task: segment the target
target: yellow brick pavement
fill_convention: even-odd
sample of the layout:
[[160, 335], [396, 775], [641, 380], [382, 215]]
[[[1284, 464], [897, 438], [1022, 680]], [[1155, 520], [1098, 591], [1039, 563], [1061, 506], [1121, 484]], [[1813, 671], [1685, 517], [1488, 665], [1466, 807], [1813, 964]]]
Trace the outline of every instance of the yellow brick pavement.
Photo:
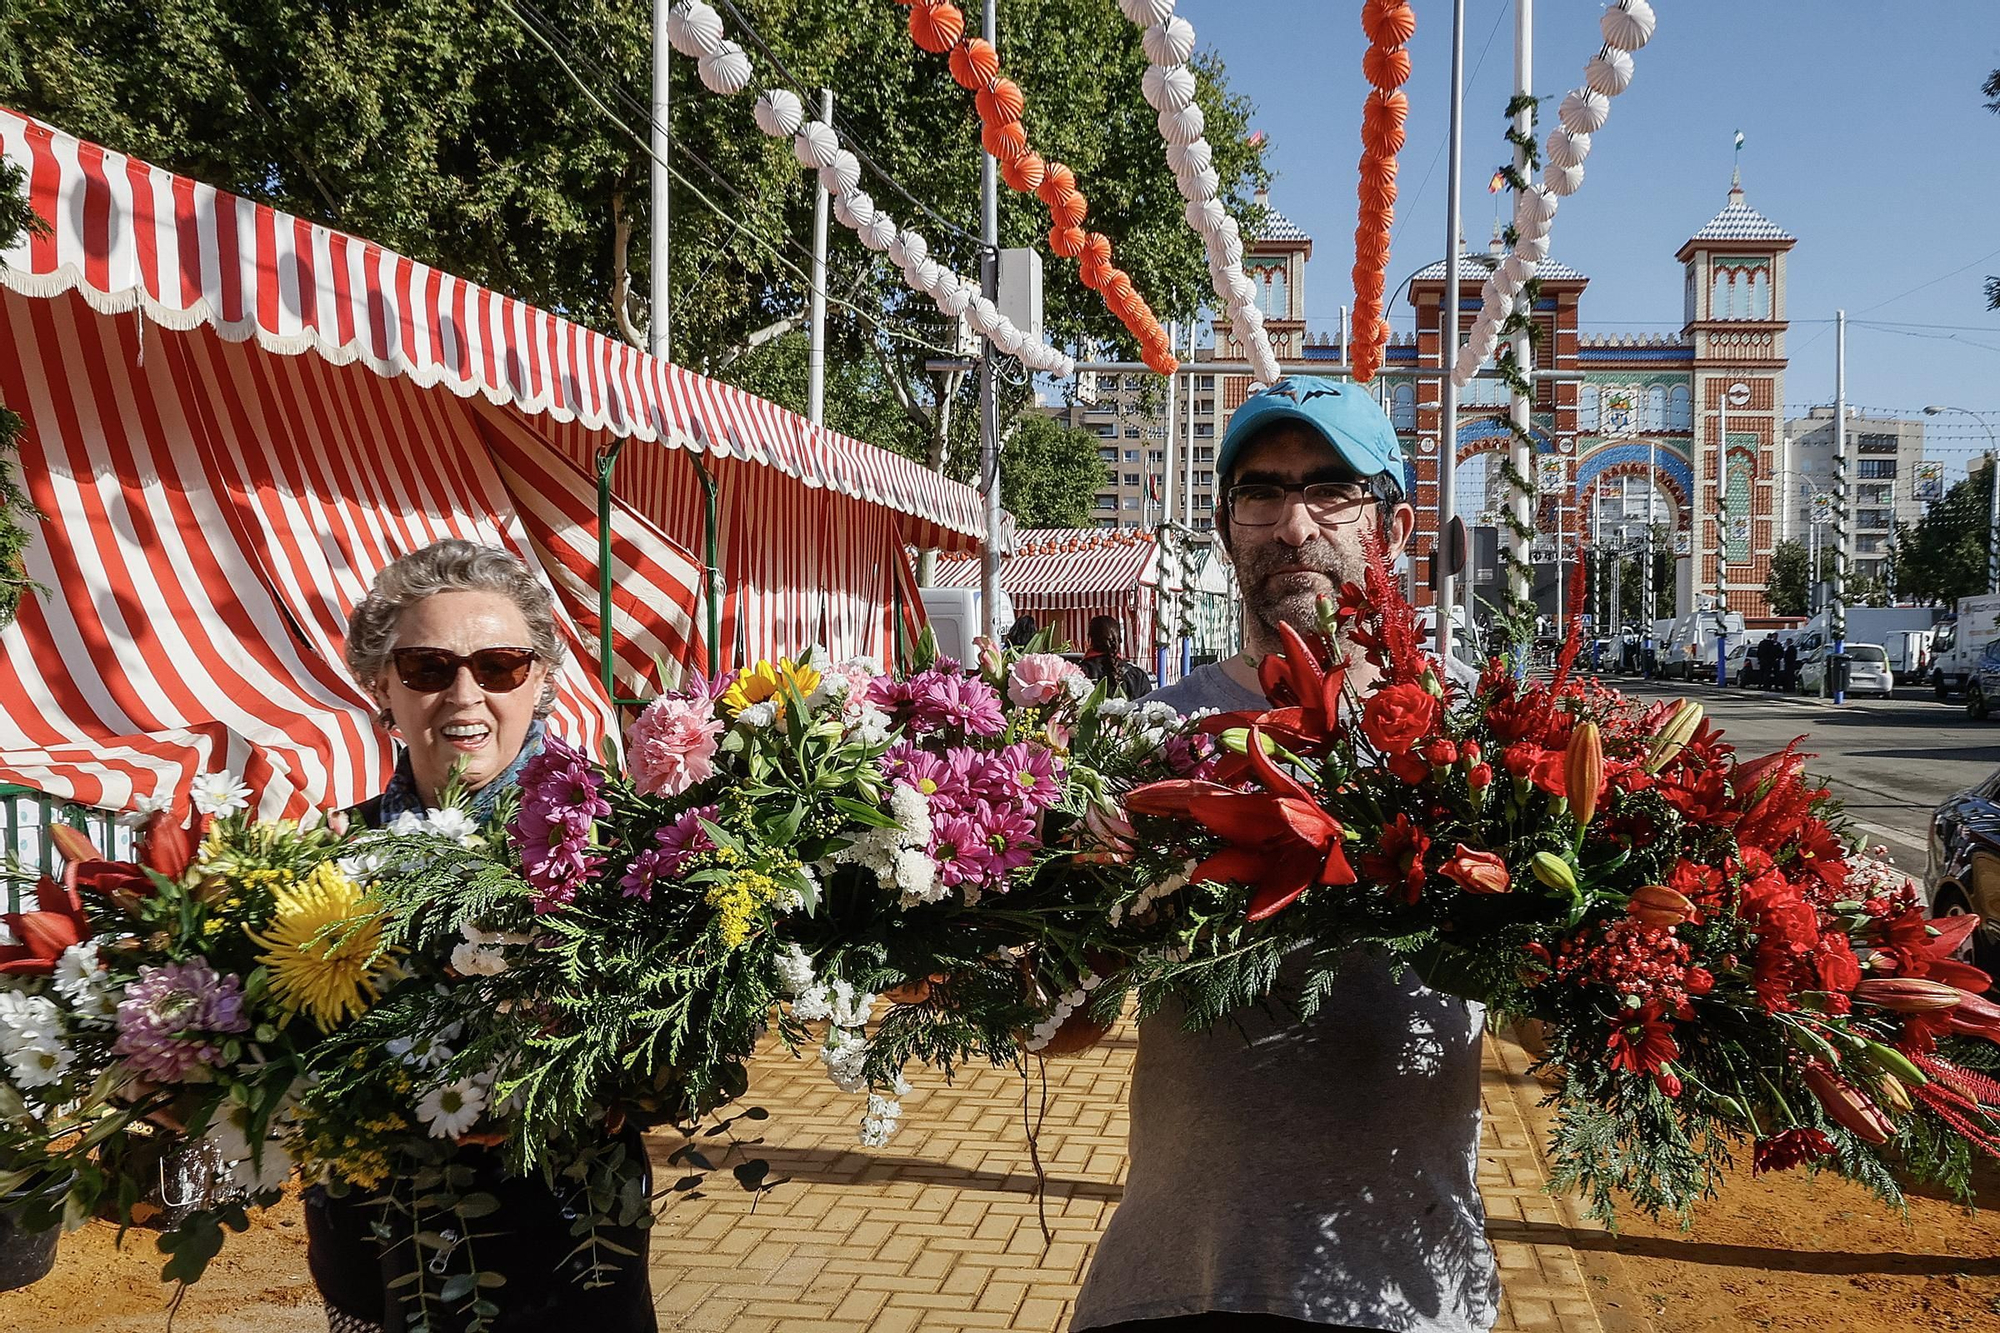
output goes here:
[[[1036, 1141], [1047, 1185], [1039, 1201], [1024, 1119], [1041, 1112], [1043, 1087], [1007, 1069], [963, 1070], [953, 1083], [923, 1072], [903, 1102], [904, 1125], [885, 1150], [862, 1150], [855, 1141], [860, 1099], [833, 1088], [816, 1060], [794, 1060], [776, 1045], [759, 1055], [751, 1080], [754, 1103], [770, 1109], [769, 1121], [739, 1121], [734, 1132], [763, 1137], [737, 1154], [767, 1159], [780, 1186], [751, 1200], [718, 1171], [711, 1189], [667, 1205], [652, 1241], [653, 1279], [663, 1329], [761, 1333], [886, 1333], [1064, 1329], [1093, 1244], [1119, 1199], [1125, 1169], [1126, 1095], [1135, 1039], [1129, 1023], [1082, 1057], [1047, 1063], [1047, 1112]], [[1626, 1326], [1602, 1321], [1592, 1294], [1617, 1281], [1558, 1239], [1577, 1226], [1568, 1206], [1541, 1193], [1545, 1177], [1529, 1109], [1539, 1095], [1518, 1045], [1489, 1037], [1481, 1091], [1485, 1111], [1480, 1178], [1505, 1289], [1500, 1333], [1628, 1333]], [[664, 1180], [680, 1174], [663, 1160], [675, 1144], [661, 1139], [654, 1148]], [[702, 1144], [722, 1168], [717, 1139]]]

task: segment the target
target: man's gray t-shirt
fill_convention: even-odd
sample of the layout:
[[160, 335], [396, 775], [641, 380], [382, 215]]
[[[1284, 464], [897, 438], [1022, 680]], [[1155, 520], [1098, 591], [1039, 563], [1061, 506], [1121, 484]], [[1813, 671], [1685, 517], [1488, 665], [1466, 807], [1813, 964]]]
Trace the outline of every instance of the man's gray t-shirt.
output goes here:
[[[1204, 1033], [1187, 1032], [1172, 1005], [1142, 1024], [1130, 1096], [1129, 1168], [1126, 1186], [1079, 1294], [1072, 1329], [1224, 1311], [1404, 1333], [1487, 1333], [1496, 1318], [1499, 1284], [1476, 1184], [1483, 1010], [1435, 992], [1359, 954], [1348, 962], [1317, 1018], [1300, 1023], [1281, 1002]], [[1211, 664], [1151, 696], [1183, 711], [1265, 709], [1267, 702]], [[1303, 956], [1286, 973], [1298, 986]]]

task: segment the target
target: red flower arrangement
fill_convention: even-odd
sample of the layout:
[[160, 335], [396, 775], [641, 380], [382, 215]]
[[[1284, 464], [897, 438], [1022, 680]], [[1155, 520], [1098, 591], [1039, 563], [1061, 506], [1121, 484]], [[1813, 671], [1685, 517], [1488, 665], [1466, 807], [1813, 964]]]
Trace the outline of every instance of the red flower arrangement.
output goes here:
[[[1749, 1138], [1757, 1171], [1822, 1161], [1893, 1198], [1897, 1170], [1966, 1192], [1971, 1150], [2000, 1151], [2000, 1008], [1982, 996], [1993, 980], [1955, 955], [1976, 918], [1929, 923], [1914, 885], [1856, 853], [1797, 747], [1742, 761], [1690, 700], [1648, 706], [1571, 675], [1578, 640], [1573, 630], [1549, 682], [1528, 682], [1495, 661], [1472, 689], [1456, 689], [1423, 651], [1420, 630], [1379, 553], [1363, 579], [1323, 605], [1316, 635], [1282, 627], [1283, 649], [1258, 665], [1269, 707], [1195, 723], [1226, 751], [1213, 782], [1156, 784], [1129, 793], [1133, 855], [1118, 867], [1154, 910], [1102, 942], [1134, 960], [1126, 975], [1146, 1007], [1175, 994], [1196, 1022], [1212, 1022], [1278, 974], [1277, 958], [1311, 944], [1303, 1006], [1330, 989], [1314, 983], [1358, 946], [1409, 961], [1429, 985], [1549, 1026], [1547, 1066], [1558, 1077], [1557, 1179], [1585, 1191], [1594, 1213], [1607, 1218], [1620, 1191], [1647, 1210], [1681, 1213], [1716, 1186], [1732, 1140]], [[1363, 658], [1377, 677], [1365, 699], [1348, 689]]]

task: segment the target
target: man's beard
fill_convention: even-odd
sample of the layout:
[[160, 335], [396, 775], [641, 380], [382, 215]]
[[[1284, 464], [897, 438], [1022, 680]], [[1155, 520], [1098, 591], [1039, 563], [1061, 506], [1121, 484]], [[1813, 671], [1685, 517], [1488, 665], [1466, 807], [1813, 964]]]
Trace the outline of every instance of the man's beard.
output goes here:
[[[1343, 552], [1323, 539], [1314, 539], [1295, 549], [1277, 541], [1238, 552], [1237, 563], [1238, 580], [1249, 611], [1274, 637], [1281, 621], [1304, 633], [1318, 630], [1319, 624], [1318, 600], [1323, 595], [1336, 597], [1342, 584], [1363, 582], [1366, 558], [1359, 551]], [[1279, 575], [1276, 571], [1296, 566], [1320, 575], [1325, 580], [1305, 577], [1293, 572]]]

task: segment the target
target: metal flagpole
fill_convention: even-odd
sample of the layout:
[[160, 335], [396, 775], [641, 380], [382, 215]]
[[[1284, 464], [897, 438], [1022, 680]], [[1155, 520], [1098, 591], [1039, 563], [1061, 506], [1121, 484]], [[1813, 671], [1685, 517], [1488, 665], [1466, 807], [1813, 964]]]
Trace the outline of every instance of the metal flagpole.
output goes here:
[[[997, 641], [1005, 629], [1000, 622], [999, 593], [999, 546], [1002, 514], [999, 457], [996, 350], [990, 338], [983, 338], [979, 363], [978, 386], [980, 413], [980, 485], [984, 503], [986, 538], [981, 557], [981, 585], [982, 615], [988, 636]], [[982, 294], [990, 301], [998, 296], [998, 203], [997, 160], [990, 154], [981, 155], [982, 248], [980, 273]], [[983, 37], [997, 48], [997, 0], [984, 0]]]
[[[1849, 503], [1845, 382], [1845, 310], [1836, 310], [1835, 425], [1834, 447], [1835, 453], [1835, 557], [1832, 597], [1829, 609], [1829, 630], [1832, 658], [1836, 659], [1845, 653], [1846, 606], [1846, 583], [1849, 555], [1848, 507]], [[1844, 691], [1835, 660], [1829, 660], [1822, 679], [1831, 674], [1835, 686], [1832, 690], [1833, 702], [1844, 703]]]
[[1650, 437], [1648, 441], [1647, 503], [1646, 512], [1643, 563], [1641, 574], [1641, 650], [1642, 654], [1654, 651], [1653, 635], [1657, 601], [1653, 586], [1654, 570], [1654, 499], [1657, 489], [1657, 437]]
[[[1446, 243], [1444, 286], [1439, 315], [1439, 364], [1446, 372], [1440, 383], [1440, 417], [1437, 459], [1437, 551], [1447, 554], [1455, 515], [1455, 462], [1459, 389], [1450, 373], [1458, 353], [1461, 202], [1463, 79], [1463, 35], [1465, 0], [1454, 0], [1449, 101]], [[1436, 584], [1436, 650], [1440, 658], [1448, 661], [1452, 652], [1455, 573], [1441, 559]]]
[[671, 46], [667, 35], [670, 0], [654, 0], [652, 38], [652, 112], [649, 133], [650, 163], [650, 253], [649, 260], [650, 300], [648, 349], [655, 358], [668, 359], [670, 346], [669, 177], [666, 166], [670, 146], [669, 123], [669, 82]]
[[1730, 548], [1729, 466], [1727, 436], [1727, 415], [1729, 384], [1723, 383], [1718, 400], [1717, 482], [1721, 533], [1718, 550], [1717, 589], [1717, 685], [1727, 686], [1726, 663], [1728, 634], [1727, 623], [1728, 568]]
[[[824, 185], [817, 185], [816, 192], [810, 297], [809, 420], [816, 425], [824, 425], [824, 400], [827, 258], [830, 194]], [[832, 125], [834, 96], [832, 89], [821, 89], [820, 121]]]

